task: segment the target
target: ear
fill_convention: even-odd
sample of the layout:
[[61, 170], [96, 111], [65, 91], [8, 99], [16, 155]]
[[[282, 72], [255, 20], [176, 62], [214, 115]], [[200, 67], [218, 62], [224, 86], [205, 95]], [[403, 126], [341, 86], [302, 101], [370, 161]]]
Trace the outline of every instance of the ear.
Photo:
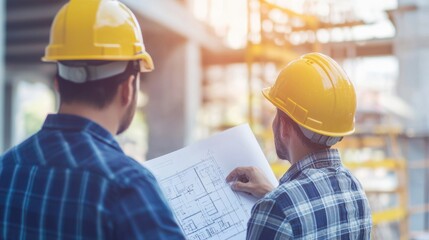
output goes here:
[[280, 118], [279, 124], [279, 128], [281, 136], [283, 139], [287, 137], [289, 135], [290, 135], [291, 128], [290, 124], [289, 124], [282, 118]]
[[133, 91], [134, 81], [136, 81], [134, 75], [131, 75], [125, 82], [121, 83], [120, 88], [119, 87], [121, 102], [123, 106], [128, 106], [133, 100]]
[[280, 126], [281, 130], [281, 135], [282, 139], [286, 142], [293, 140], [294, 142], [298, 135], [297, 130], [298, 129], [294, 127], [293, 123], [289, 122], [288, 121], [283, 119], [281, 122]]

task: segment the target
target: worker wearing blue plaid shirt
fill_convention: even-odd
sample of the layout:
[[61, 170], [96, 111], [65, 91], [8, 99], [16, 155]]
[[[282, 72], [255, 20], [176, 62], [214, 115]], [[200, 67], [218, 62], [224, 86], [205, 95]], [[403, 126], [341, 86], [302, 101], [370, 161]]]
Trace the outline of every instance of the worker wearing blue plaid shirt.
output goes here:
[[41, 130], [37, 133], [0, 157], [0, 239], [183, 239], [182, 234], [165, 200], [153, 175], [136, 161], [125, 155], [111, 133], [95, 122], [79, 116], [66, 114], [54, 114], [48, 116]]
[[135, 113], [141, 72], [153, 70], [151, 57], [145, 51], [139, 26], [135, 17], [126, 6], [116, 0], [73, 0], [63, 7], [57, 15], [52, 27], [50, 44], [47, 48], [44, 60], [57, 62], [58, 69], [56, 83], [60, 98], [59, 114], [48, 115], [41, 130], [17, 146], [12, 148], [0, 157], [0, 239], [180, 239], [184, 237], [153, 175], [139, 163], [124, 154], [112, 135], [120, 134], [128, 128]]
[[370, 239], [372, 224], [369, 202], [359, 182], [342, 164], [338, 150], [330, 147], [354, 131], [354, 117], [356, 106], [356, 98], [353, 85], [339, 65], [330, 57], [317, 53], [309, 53], [292, 62], [282, 70], [273, 87], [263, 90], [265, 97], [278, 108], [273, 124], [273, 129], [276, 151], [279, 158], [288, 160], [292, 165], [280, 180], [277, 187], [272, 186], [259, 169], [252, 167], [240, 167], [233, 170], [227, 177], [227, 181], [234, 181], [231, 185], [234, 190], [249, 193], [261, 199], [253, 206], [247, 230], [247, 239]]

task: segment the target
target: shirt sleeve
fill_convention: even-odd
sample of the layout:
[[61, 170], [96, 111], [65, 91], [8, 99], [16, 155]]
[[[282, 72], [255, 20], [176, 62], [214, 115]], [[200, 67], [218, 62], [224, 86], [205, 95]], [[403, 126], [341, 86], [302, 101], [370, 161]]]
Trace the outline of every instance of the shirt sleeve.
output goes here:
[[133, 177], [127, 185], [121, 187], [118, 193], [119, 194], [114, 213], [116, 239], [184, 239], [183, 233], [176, 222], [172, 212], [157, 183], [153, 175], [149, 173], [145, 176]]
[[247, 235], [246, 239], [292, 239], [292, 234], [291, 225], [288, 223], [284, 213], [281, 208], [277, 205], [275, 201], [271, 199], [263, 199], [258, 201], [252, 209], [251, 217], [248, 223]]

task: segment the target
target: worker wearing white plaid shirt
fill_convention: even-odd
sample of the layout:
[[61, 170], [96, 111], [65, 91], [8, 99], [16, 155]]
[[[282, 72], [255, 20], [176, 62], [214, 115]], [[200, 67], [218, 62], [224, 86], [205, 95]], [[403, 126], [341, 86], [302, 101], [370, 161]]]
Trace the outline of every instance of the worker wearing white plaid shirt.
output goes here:
[[247, 239], [370, 239], [372, 223], [369, 203], [360, 183], [342, 164], [338, 150], [330, 148], [344, 137], [354, 132], [354, 116], [356, 108], [356, 99], [354, 87], [341, 67], [331, 58], [319, 53], [309, 53], [292, 62], [282, 70], [273, 87], [263, 90], [265, 97], [278, 108], [273, 124], [273, 130], [277, 155], [281, 159], [289, 160], [292, 165], [281, 179], [277, 187], [272, 186], [259, 169], [245, 166], [234, 169], [227, 177], [227, 181], [238, 180], [232, 183], [232, 188], [237, 191], [247, 192], [261, 199], [253, 207], [247, 230]]

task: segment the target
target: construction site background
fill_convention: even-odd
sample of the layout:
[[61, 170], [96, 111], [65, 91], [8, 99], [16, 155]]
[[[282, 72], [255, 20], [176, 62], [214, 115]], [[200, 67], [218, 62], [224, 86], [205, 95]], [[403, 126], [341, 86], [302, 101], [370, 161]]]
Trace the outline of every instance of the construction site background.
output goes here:
[[[153, 57], [156, 69], [153, 73], [143, 75], [137, 114], [129, 130], [117, 138], [128, 155], [142, 162], [178, 149], [191, 143], [238, 124], [249, 123], [277, 177], [281, 176], [290, 166], [287, 162], [277, 159], [271, 126], [276, 111], [262, 96], [260, 89], [272, 85], [282, 67], [301, 54], [317, 51], [329, 55], [340, 63], [354, 83], [357, 93], [358, 105], [356, 121], [357, 132], [338, 143], [345, 164], [360, 179], [370, 199], [374, 224], [373, 239], [429, 239], [429, 102], [429, 1], [422, 0], [176, 0], [122, 0], [135, 12], [142, 27], [146, 47]], [[49, 38], [49, 27], [56, 12], [67, 1], [41, 0], [0, 0], [0, 11], [4, 19], [0, 25], [0, 35], [4, 42], [0, 47], [3, 57], [0, 62], [0, 152], [4, 151], [37, 131], [44, 121], [46, 114], [56, 112], [58, 101], [52, 81], [56, 71], [54, 66], [39, 62]]]

